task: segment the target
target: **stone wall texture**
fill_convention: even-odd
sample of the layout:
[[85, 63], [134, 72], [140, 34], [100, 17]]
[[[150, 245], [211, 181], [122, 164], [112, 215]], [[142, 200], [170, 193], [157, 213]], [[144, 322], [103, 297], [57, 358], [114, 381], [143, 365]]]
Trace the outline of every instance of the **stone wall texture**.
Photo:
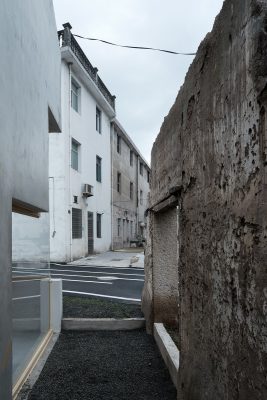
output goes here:
[[[179, 187], [178, 276], [179, 309], [178, 313], [181, 359], [179, 374], [180, 399], [188, 400], [267, 399], [267, 152], [267, 1], [249, 0], [225, 0], [222, 10], [215, 22], [213, 29], [201, 44], [175, 102], [164, 122], [152, 150], [151, 207], [169, 196], [171, 187]], [[154, 247], [159, 235], [164, 238], [170, 224], [162, 220], [161, 231], [150, 228], [152, 236], [147, 254], [146, 269], [150, 272], [145, 286], [150, 287], [150, 296], [144, 295], [143, 309], [156, 318], [154, 305], [157, 301], [155, 287], [156, 274], [165, 274], [165, 268], [159, 269]], [[166, 241], [166, 251], [175, 252], [173, 245], [170, 240]]]

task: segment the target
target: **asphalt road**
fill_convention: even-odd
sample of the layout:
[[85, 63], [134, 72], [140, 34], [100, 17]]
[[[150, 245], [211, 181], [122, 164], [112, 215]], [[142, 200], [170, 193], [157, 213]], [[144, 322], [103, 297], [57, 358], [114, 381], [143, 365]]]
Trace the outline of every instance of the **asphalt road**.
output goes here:
[[[107, 298], [114, 299], [125, 302], [133, 302], [137, 303], [141, 301], [141, 295], [144, 283], [144, 270], [141, 268], [130, 268], [81, 265], [70, 265], [50, 264], [50, 271], [51, 277], [63, 279], [63, 292], [69, 295], [86, 296], [93, 296], [101, 298]], [[33, 269], [25, 267], [13, 267], [13, 275], [19, 276], [20, 280], [13, 282], [13, 299], [17, 300], [30, 301], [32, 304], [39, 301], [40, 293], [39, 286], [41, 278], [38, 276], [47, 274], [47, 269]], [[35, 278], [33, 277], [34, 272]]]

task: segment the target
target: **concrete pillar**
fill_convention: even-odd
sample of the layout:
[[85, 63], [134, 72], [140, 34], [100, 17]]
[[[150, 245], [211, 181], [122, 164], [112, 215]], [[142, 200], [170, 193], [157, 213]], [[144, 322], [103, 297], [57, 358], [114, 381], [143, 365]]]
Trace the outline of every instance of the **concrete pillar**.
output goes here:
[[10, 400], [12, 397], [12, 319], [12, 298], [11, 259], [11, 230], [12, 222], [11, 199], [10, 193], [8, 193], [8, 182], [1, 179], [0, 202], [0, 266], [0, 302], [1, 306], [0, 319], [0, 400]]
[[48, 278], [40, 281], [40, 329], [41, 333], [45, 333], [49, 330], [50, 324], [50, 303], [49, 299], [50, 293], [50, 279]]
[[50, 326], [54, 333], [60, 333], [61, 331], [61, 323], [63, 311], [62, 287], [62, 280], [60, 279], [51, 279], [50, 282]]

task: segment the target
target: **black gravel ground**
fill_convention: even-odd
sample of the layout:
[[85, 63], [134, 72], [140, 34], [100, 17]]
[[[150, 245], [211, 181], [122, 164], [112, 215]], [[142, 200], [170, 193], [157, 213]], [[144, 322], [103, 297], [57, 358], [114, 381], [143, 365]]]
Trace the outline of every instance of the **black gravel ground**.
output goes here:
[[95, 298], [67, 296], [64, 295], [63, 300], [63, 317], [67, 318], [131, 318], [143, 317], [141, 310], [141, 306], [134, 304], [129, 304], [108, 300], [104, 300]]
[[144, 400], [176, 400], [176, 390], [171, 381], [167, 370], [156, 347], [153, 337], [148, 335], [142, 330], [136, 331], [120, 331], [112, 332], [108, 331], [96, 332], [63, 332], [50, 355], [45, 366], [28, 399], [33, 400]]

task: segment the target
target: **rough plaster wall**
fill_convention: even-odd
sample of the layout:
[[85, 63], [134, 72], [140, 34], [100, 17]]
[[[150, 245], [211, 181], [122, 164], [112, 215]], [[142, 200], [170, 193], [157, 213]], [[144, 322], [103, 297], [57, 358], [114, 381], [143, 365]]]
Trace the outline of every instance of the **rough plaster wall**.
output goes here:
[[149, 211], [147, 219], [147, 238], [145, 248], [145, 263], [144, 267], [145, 273], [145, 277], [144, 288], [142, 294], [142, 311], [144, 314], [146, 321], [146, 328], [148, 333], [152, 334], [153, 332], [154, 315], [153, 304], [153, 248], [152, 244], [153, 232], [153, 215]]
[[177, 325], [178, 321], [178, 272], [177, 249], [177, 215], [176, 208], [173, 208], [165, 212], [154, 215], [153, 222], [153, 264], [154, 271], [153, 280], [154, 302], [154, 322], [162, 322], [174, 325]]
[[[267, 1], [226, 0], [213, 28], [201, 45], [173, 107], [164, 122], [152, 151], [152, 169], [151, 202], [153, 204], [166, 196], [169, 189], [175, 185], [182, 186], [179, 244], [180, 248], [179, 268], [181, 359], [179, 378], [183, 398], [187, 400], [242, 399], [267, 399], [267, 321], [267, 182], [266, 177], [267, 159], [266, 94], [267, 80]], [[167, 229], [167, 225], [159, 233], [163, 238]], [[153, 274], [155, 274], [155, 259], [153, 254]]]

